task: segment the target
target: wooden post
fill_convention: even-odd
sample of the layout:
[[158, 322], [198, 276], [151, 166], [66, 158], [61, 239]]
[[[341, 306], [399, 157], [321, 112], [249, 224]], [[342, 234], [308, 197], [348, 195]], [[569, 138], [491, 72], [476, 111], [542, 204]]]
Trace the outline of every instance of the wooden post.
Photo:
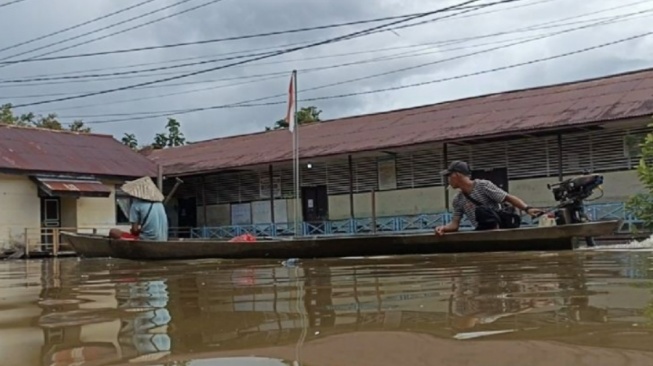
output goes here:
[[563, 151], [562, 134], [558, 134], [557, 136], [558, 154], [558, 169], [559, 181], [562, 182], [563, 178]]
[[372, 232], [376, 234], [376, 190], [372, 189], [371, 195], [372, 215]]
[[201, 193], [202, 195], [203, 218], [202, 222], [202, 226], [205, 227], [207, 226], [207, 212], [206, 193], [205, 176], [203, 175], [201, 179], [201, 183], [202, 189]]
[[163, 193], [163, 168], [161, 164], [157, 164], [157, 186], [160, 192]]
[[24, 230], [24, 245], [25, 257], [28, 258], [29, 258], [29, 243], [28, 234], [29, 230], [30, 229], [26, 228]]
[[349, 192], [350, 214], [350, 218], [353, 219], [355, 218], [354, 203], [354, 184], [353, 163], [353, 159], [351, 155], [348, 155], [348, 159], [349, 179]]
[[[448, 187], [448, 183], [447, 181], [443, 181], [444, 192], [445, 200], [445, 208], [448, 213], [450, 211], [449, 194]], [[444, 168], [442, 169], [446, 169], [448, 165], [448, 147], [447, 143], [443, 143], [443, 164]]]
[[53, 236], [53, 253], [54, 257], [58, 257], [59, 247], [60, 228], [54, 228], [52, 232]]
[[275, 224], [274, 203], [275, 198], [274, 195], [274, 176], [273, 167], [271, 163], [268, 168], [269, 181], [270, 187], [269, 186], [270, 198], [270, 202], [271, 224]]

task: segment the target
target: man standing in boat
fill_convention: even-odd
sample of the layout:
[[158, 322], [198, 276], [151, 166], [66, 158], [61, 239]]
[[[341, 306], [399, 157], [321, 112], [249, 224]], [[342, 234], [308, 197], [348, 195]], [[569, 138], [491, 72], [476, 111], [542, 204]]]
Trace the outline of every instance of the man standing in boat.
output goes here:
[[167, 217], [163, 203], [164, 197], [149, 176], [136, 180], [128, 182], [121, 186], [121, 190], [133, 198], [129, 211], [129, 220], [131, 224], [131, 228], [129, 233], [116, 229], [111, 229], [109, 233], [110, 237], [115, 239], [164, 241], [168, 241], [168, 222]]
[[[443, 235], [448, 232], [458, 232], [462, 217], [466, 216], [472, 225], [478, 230], [492, 230], [502, 228], [518, 227], [520, 223], [518, 216], [507, 211], [501, 212], [503, 203], [508, 203], [534, 217], [542, 211], [531, 207], [518, 197], [509, 194], [489, 180], [478, 179], [472, 180], [471, 171], [467, 163], [463, 161], [454, 161], [447, 169], [441, 172], [451, 187], [460, 191], [453, 199], [453, 215], [452, 220], [449, 224], [437, 227], [434, 232], [438, 235]], [[512, 223], [506, 221], [513, 219]]]

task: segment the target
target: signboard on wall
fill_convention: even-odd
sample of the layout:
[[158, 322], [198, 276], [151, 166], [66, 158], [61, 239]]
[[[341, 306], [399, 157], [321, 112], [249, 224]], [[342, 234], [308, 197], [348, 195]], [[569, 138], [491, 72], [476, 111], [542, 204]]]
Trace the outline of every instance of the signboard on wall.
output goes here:
[[379, 190], [389, 190], [396, 189], [397, 185], [396, 169], [395, 158], [388, 159], [378, 160], [378, 182]]
[[249, 203], [242, 203], [238, 204], [231, 204], [231, 225], [248, 225], [252, 223], [252, 219], [251, 204]]
[[[263, 175], [259, 177], [260, 198], [264, 199], [266, 198], [270, 198], [270, 182], [269, 175]], [[279, 199], [282, 195], [281, 188], [281, 176], [274, 176], [272, 181], [274, 192], [274, 197]]]

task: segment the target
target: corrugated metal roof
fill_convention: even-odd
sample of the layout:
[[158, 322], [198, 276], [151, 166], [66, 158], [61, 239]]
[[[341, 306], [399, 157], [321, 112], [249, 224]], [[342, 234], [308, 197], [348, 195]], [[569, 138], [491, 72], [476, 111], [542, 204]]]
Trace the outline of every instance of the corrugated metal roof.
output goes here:
[[[419, 107], [382, 113], [347, 118], [300, 126], [300, 156], [309, 158], [390, 148], [426, 143], [440, 142], [481, 137], [498, 136], [580, 125], [653, 114], [653, 69], [590, 80], [489, 95]], [[180, 175], [292, 160], [292, 144], [291, 135], [286, 129], [268, 132], [209, 140], [177, 148], [154, 151], [148, 157], [163, 164], [165, 175]]]
[[88, 134], [24, 127], [9, 126], [0, 124], [0, 169], [55, 173], [62, 173], [87, 175], [129, 177], [156, 176], [157, 172], [156, 165], [150, 160], [116, 140], [111, 135]]
[[71, 194], [81, 196], [92, 196], [109, 197], [112, 191], [111, 188], [96, 180], [82, 180], [62, 179], [58, 179], [39, 177], [34, 178], [39, 182], [41, 186], [47, 193], [52, 195], [65, 194]]

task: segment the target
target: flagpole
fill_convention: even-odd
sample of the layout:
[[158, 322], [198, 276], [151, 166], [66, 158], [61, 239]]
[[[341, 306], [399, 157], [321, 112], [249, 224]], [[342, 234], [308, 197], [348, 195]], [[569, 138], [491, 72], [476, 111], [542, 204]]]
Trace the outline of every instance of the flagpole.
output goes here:
[[300, 207], [300, 176], [299, 153], [299, 130], [297, 114], [298, 109], [297, 98], [298, 91], [297, 90], [297, 71], [294, 69], [292, 73], [293, 79], [294, 104], [293, 123], [294, 128], [293, 132], [294, 160], [295, 182], [294, 180], [295, 190], [295, 201], [294, 199], [295, 206], [294, 210], [295, 228], [295, 236], [298, 236], [300, 232], [299, 217]]

